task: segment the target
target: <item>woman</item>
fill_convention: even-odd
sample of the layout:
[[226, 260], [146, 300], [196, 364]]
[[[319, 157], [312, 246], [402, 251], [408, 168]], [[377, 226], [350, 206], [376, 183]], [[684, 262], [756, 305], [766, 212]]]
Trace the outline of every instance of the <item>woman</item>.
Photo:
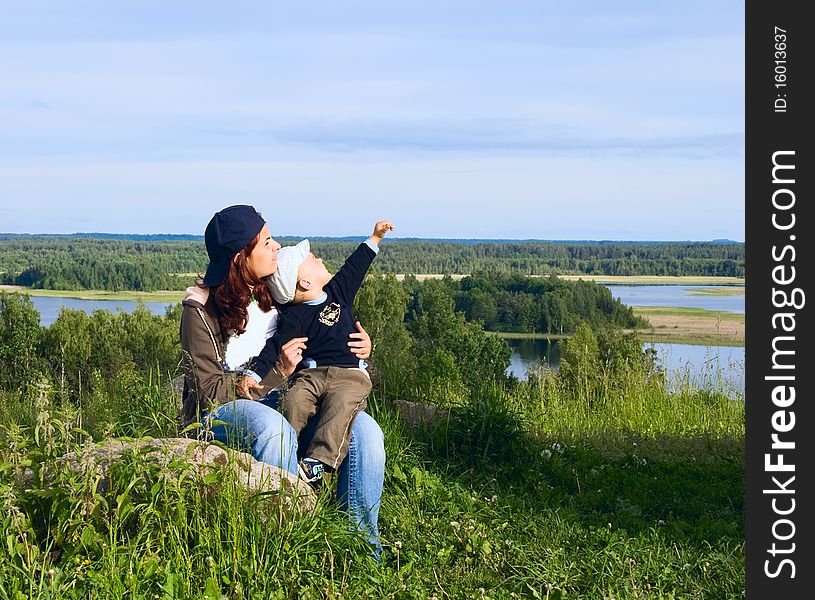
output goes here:
[[[298, 442], [306, 448], [308, 429], [298, 440], [292, 428], [277, 410], [278, 394], [274, 389], [264, 397], [257, 390], [273, 388], [294, 371], [306, 346], [307, 338], [295, 338], [282, 347], [276, 369], [258, 386], [242, 373], [225, 370], [225, 347], [230, 337], [245, 332], [248, 318], [247, 308], [253, 296], [263, 312], [273, 309], [271, 295], [264, 279], [276, 271], [279, 244], [273, 240], [263, 219], [251, 206], [235, 205], [215, 213], [206, 229], [204, 238], [210, 262], [202, 283], [188, 289], [182, 304], [181, 337], [185, 375], [183, 398], [183, 424], [222, 421], [210, 431], [215, 439], [249, 451], [256, 459], [284, 469], [296, 475]], [[348, 456], [339, 468], [337, 494], [342, 507], [375, 546], [377, 556], [381, 547], [378, 535], [377, 521], [384, 476], [385, 453], [382, 431], [370, 415], [361, 412], [354, 422]], [[357, 322], [358, 331], [347, 344], [362, 360], [370, 355], [371, 341], [365, 330]], [[250, 394], [258, 394], [258, 400], [250, 398]]]

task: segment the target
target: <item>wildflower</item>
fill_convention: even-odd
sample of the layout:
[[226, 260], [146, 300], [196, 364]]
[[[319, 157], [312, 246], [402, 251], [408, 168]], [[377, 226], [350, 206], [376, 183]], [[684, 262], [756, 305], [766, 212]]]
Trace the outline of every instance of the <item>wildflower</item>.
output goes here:
[[551, 458], [552, 454], [552, 452], [548, 449], [544, 449], [541, 453], [541, 457], [547, 460]]
[[395, 541], [394, 543], [394, 547], [398, 550], [400, 550], [401, 549], [403, 544], [402, 543], [401, 541]]
[[454, 529], [458, 529], [460, 527], [460, 523], [457, 521], [451, 521], [450, 524]]

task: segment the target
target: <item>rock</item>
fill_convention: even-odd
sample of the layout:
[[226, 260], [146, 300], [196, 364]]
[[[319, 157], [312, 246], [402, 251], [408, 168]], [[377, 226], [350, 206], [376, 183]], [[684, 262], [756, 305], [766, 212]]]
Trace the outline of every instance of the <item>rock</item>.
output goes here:
[[86, 445], [81, 451], [68, 453], [59, 459], [58, 463], [78, 473], [94, 473], [99, 479], [97, 489], [101, 494], [107, 490], [110, 465], [126, 456], [135, 456], [170, 468], [173, 461], [181, 460], [195, 468], [202, 481], [206, 475], [219, 470], [231, 469], [238, 484], [250, 495], [265, 493], [271, 498], [278, 498], [297, 512], [312, 510], [316, 503], [316, 495], [310, 486], [286, 470], [256, 460], [249, 454], [231, 449], [225, 449], [217, 445], [186, 438], [147, 438], [136, 440], [107, 440], [98, 444]]

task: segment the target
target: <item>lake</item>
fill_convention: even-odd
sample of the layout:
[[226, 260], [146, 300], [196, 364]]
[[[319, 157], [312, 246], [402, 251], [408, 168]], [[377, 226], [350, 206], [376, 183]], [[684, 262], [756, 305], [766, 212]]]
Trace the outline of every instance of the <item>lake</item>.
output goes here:
[[[709, 387], [718, 384], [720, 389], [739, 391], [743, 394], [745, 354], [744, 347], [704, 346], [677, 344], [646, 344], [657, 351], [661, 364], [671, 379], [687, 379], [703, 387]], [[639, 284], [622, 285], [616, 284], [606, 284], [613, 296], [629, 306], [651, 306], [684, 307], [744, 313], [745, 297], [743, 293], [733, 295], [697, 294], [699, 290], [709, 289], [711, 293], [730, 286], [645, 285]], [[513, 351], [508, 371], [521, 379], [526, 379], [527, 369], [543, 365], [555, 369], [559, 367], [560, 355], [556, 340], [550, 343], [545, 340], [507, 340]]]
[[[643, 347], [656, 349], [660, 366], [667, 373], [669, 383], [675, 385], [684, 381], [691, 383], [698, 387], [721, 390], [733, 395], [744, 393], [745, 347], [705, 346], [680, 344], [648, 343]], [[531, 340], [527, 339], [511, 339], [506, 340], [512, 349], [511, 363], [508, 372], [523, 380], [527, 379], [527, 372], [531, 367], [536, 369], [541, 367], [558, 370], [560, 362], [560, 352], [557, 340], [548, 341], [544, 339]]]
[[[60, 309], [63, 307], [71, 309], [82, 310], [89, 314], [96, 310], [106, 310], [115, 314], [120, 310], [128, 313], [134, 311], [138, 303], [134, 301], [114, 300], [88, 300], [60, 297], [30, 296], [33, 304], [40, 314], [40, 324], [44, 327], [50, 326], [58, 318]], [[147, 302], [146, 307], [156, 315], [165, 315], [166, 307], [175, 303]]]
[[731, 287], [727, 286], [700, 285], [696, 286], [676, 285], [634, 285], [604, 284], [611, 292], [613, 297], [619, 299], [625, 304], [631, 306], [657, 306], [699, 308], [709, 310], [718, 310], [739, 313], [745, 313], [745, 293], [730, 295], [720, 295], [699, 293], [700, 289], [713, 292]]

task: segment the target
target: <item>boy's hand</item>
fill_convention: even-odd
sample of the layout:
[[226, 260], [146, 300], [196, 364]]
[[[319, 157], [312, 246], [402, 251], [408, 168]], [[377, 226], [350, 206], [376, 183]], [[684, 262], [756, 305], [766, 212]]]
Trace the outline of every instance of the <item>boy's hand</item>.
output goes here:
[[307, 348], [305, 342], [309, 339], [306, 337], [293, 338], [284, 344], [281, 348], [279, 356], [278, 373], [283, 378], [290, 376], [294, 371], [296, 367], [302, 360], [303, 351]]
[[388, 231], [393, 231], [394, 227], [392, 223], [388, 221], [380, 221], [375, 224], [373, 234], [369, 237], [374, 243], [378, 245], [382, 240], [385, 236]]

